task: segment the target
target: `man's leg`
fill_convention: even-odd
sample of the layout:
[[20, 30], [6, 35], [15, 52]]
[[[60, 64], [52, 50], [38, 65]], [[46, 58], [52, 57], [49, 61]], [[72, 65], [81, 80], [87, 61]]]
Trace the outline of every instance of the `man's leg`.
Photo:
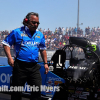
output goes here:
[[[33, 89], [33, 91], [31, 91], [31, 96], [30, 100], [40, 100], [41, 98], [41, 93], [40, 89], [42, 82], [40, 71], [39, 68], [40, 70], [40, 65], [37, 64], [33, 67], [32, 68], [29, 74], [28, 79], [27, 81], [30, 86], [33, 87], [32, 90]], [[34, 88], [38, 90], [35, 90], [33, 88], [36, 87]]]
[[[13, 88], [15, 86], [24, 86], [25, 82], [26, 82], [26, 78], [24, 70], [21, 69], [20, 66], [21, 68], [20, 64], [19, 64], [16, 62], [14, 67], [13, 70], [12, 83]], [[11, 93], [11, 100], [21, 100], [22, 97], [21, 96], [22, 92], [14, 91]]]

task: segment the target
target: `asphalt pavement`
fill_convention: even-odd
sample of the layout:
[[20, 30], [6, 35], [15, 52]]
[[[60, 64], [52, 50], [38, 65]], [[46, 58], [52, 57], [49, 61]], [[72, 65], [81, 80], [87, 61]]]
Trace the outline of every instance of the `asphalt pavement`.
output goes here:
[[[9, 94], [0, 93], [0, 100], [11, 100], [11, 95]], [[23, 96], [22, 100], [30, 100], [28, 98], [24, 98]]]

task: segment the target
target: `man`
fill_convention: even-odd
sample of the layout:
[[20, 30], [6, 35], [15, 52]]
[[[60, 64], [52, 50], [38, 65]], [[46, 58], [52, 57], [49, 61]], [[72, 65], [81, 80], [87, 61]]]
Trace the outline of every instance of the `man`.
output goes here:
[[[38, 53], [39, 49], [44, 62], [45, 73], [47, 74], [49, 70], [47, 62], [47, 56], [46, 51], [45, 40], [43, 34], [39, 31], [35, 30], [38, 28], [39, 22], [39, 17], [37, 13], [31, 12], [27, 14], [25, 19], [23, 21], [24, 26], [21, 27], [14, 30], [7, 36], [5, 40], [3, 40], [3, 46], [8, 59], [8, 64], [13, 67], [13, 73], [12, 82], [12, 86], [24, 86], [25, 82], [29, 83], [27, 84], [31, 86], [33, 86], [34, 85], [40, 87], [41, 83], [41, 77], [39, 69], [40, 69], [40, 65], [37, 64], [38, 60]], [[37, 92], [32, 91], [31, 94], [30, 100], [39, 100], [41, 93], [40, 91]], [[11, 96], [11, 100], [21, 100], [21, 93], [19, 92], [13, 92]], [[10, 46], [11, 46], [14, 45], [15, 50], [16, 54], [16, 57], [15, 62], [13, 59], [10, 52]], [[38, 89], [40, 90], [40, 88]]]

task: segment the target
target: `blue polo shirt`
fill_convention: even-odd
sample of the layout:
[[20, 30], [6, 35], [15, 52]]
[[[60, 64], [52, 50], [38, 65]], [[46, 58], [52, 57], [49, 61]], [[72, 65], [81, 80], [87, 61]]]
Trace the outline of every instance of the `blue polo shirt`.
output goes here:
[[[39, 50], [43, 50], [46, 49], [45, 43], [45, 39], [43, 34], [39, 31], [35, 31], [35, 32], [32, 37], [31, 34], [27, 26], [26, 25], [25, 29], [23, 25], [21, 28], [18, 28], [12, 31], [2, 42], [3, 44], [9, 46], [9, 47], [13, 45], [14, 45], [14, 47], [17, 58], [18, 59], [22, 61], [29, 62], [38, 62], [38, 57], [39, 59], [38, 54]], [[21, 47], [20, 45], [21, 43]]]

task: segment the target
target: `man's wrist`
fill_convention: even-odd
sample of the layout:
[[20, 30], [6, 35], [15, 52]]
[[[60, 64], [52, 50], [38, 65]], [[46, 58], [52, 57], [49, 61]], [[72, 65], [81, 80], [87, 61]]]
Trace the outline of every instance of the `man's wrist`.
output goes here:
[[49, 63], [44, 63], [44, 65], [47, 64]]
[[10, 59], [13, 57], [11, 56], [6, 57], [9, 59]]

